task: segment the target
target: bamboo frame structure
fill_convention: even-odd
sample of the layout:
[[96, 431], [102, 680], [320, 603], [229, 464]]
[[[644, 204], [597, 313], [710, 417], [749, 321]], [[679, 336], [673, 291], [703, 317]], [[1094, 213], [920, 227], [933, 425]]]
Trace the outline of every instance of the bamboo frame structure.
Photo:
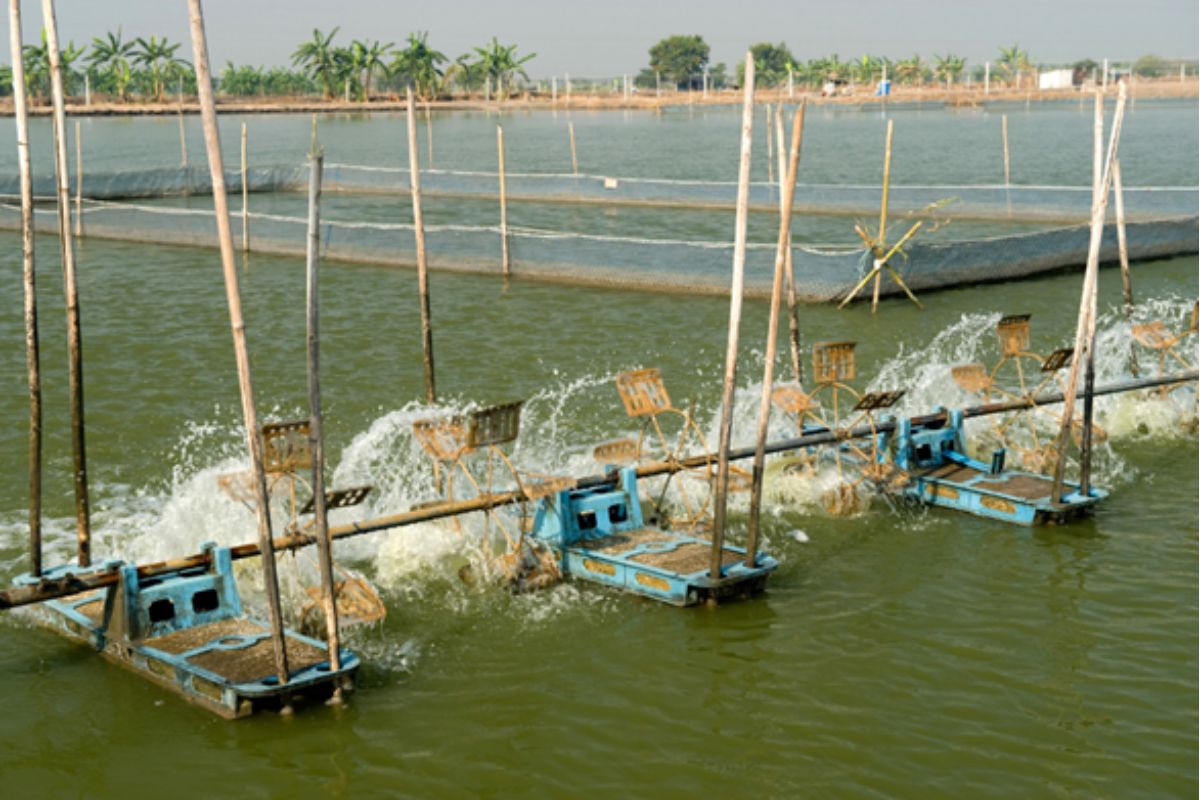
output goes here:
[[68, 338], [68, 372], [73, 460], [78, 562], [80, 566], [89, 566], [91, 558], [91, 526], [86, 451], [81, 320], [72, 232], [66, 138], [65, 99], [54, 0], [41, 0], [50, 66], [59, 234], [62, 259]]
[[410, 86], [407, 91], [407, 125], [410, 183], [418, 273], [418, 287], [426, 400], [431, 404], [436, 402], [436, 388], [432, 329], [428, 279], [427, 258], [421, 198], [420, 170], [416, 132], [414, 97]]
[[1086, 369], [1083, 428], [1081, 434], [1081, 466], [1080, 493], [1086, 495], [1090, 489], [1091, 419], [1094, 373], [1094, 352], [1099, 258], [1109, 190], [1113, 175], [1113, 168], [1119, 143], [1125, 105], [1125, 90], [1121, 85], [1109, 141], [1107, 159], [1102, 156], [1103, 124], [1103, 97], [1100, 92], [1096, 96], [1094, 130], [1094, 184], [1090, 239], [1071, 368], [1065, 393], [1063, 415], [1057, 442], [1052, 494], [1053, 499], [1061, 496], [1066, 464], [1066, 452], [1074, 415], [1074, 409], [1081, 367]]
[[[306, 245], [306, 353], [309, 412], [309, 442], [312, 454], [313, 534], [316, 540], [320, 578], [320, 601], [326, 621], [326, 635], [330, 667], [335, 673], [341, 669], [340, 641], [333, 572], [332, 544], [329, 538], [324, 470], [324, 444], [319, 374], [319, 295], [320, 199], [323, 170], [323, 153], [315, 147], [310, 156], [310, 177], [308, 197], [308, 223]], [[341, 686], [335, 686], [333, 702], [342, 702]]]
[[[399, 513], [332, 527], [329, 531], [330, 539], [337, 540], [500, 507], [537, 499], [522, 488], [458, 501], [421, 505]], [[0, 590], [0, 611], [116, 585], [120, 574], [106, 570], [76, 574], [68, 577]], [[826, 429], [768, 443], [766, 454], [788, 452], [816, 446], [839, 445], [850, 439], [861, 439], [895, 431], [898, 423], [893, 419], [861, 424], [849, 429]], [[983, 404], [961, 409], [965, 419], [1029, 409], [1064, 402], [1063, 392]], [[1200, 373], [1190, 370], [1183, 373], [1148, 377], [1095, 387], [1095, 396], [1102, 396], [1197, 381]], [[639, 479], [704, 467], [711, 462], [711, 454], [705, 453], [681, 459], [648, 463], [636, 468], [635, 474]], [[153, 577], [184, 569], [209, 566], [211, 557], [209, 553], [198, 553], [174, 559], [137, 566], [141, 578]], [[296, 532], [273, 539], [273, 551], [293, 550], [315, 544], [314, 536], [306, 533]], [[579, 478], [574, 485], [581, 489], [613, 484], [619, 478], [615, 472]], [[255, 542], [231, 547], [231, 557], [235, 560], [260, 556], [261, 550]], [[949, 421], [949, 412], [944, 410], [910, 418], [914, 426]], [[730, 461], [754, 457], [755, 447], [730, 450]]]
[[38, 576], [42, 571], [41, 511], [43, 438], [42, 433], [42, 403], [39, 332], [38, 328], [33, 210], [32, 172], [30, 155], [28, 113], [21, 24], [21, 0], [9, 0], [10, 40], [14, 110], [20, 184], [25, 343], [30, 412], [28, 444], [29, 498], [28, 512], [30, 559], [30, 573]]
[[745, 62], [740, 154], [730, 304], [730, 318], [728, 330], [718, 449], [718, 458], [714, 502], [710, 576], [718, 580], [721, 575], [729, 473], [729, 463], [741, 312], [743, 296], [747, 232], [748, 202], [753, 134], [755, 67], [752, 54], [747, 52]]
[[251, 464], [258, 533], [258, 547], [261, 554], [275, 669], [280, 684], [286, 684], [289, 678], [270, 516], [270, 501], [265, 478], [262, 441], [255, 407], [246, 336], [235, 259], [223, 163], [209, 61], [201, 0], [188, 0], [189, 21], [203, 130], [211, 177], [214, 207], [227, 303], [230, 319], [246, 437]]
[[766, 440], [770, 416], [772, 391], [774, 386], [774, 370], [779, 324], [779, 313], [786, 266], [786, 254], [790, 246], [790, 235], [792, 212], [802, 133], [802, 110], [797, 110], [794, 115], [787, 170], [783, 190], [780, 223], [774, 269], [763, 378], [756, 437], [756, 448], [751, 473], [751, 492], [748, 521], [746, 567], [755, 568], [756, 559], [760, 517]]

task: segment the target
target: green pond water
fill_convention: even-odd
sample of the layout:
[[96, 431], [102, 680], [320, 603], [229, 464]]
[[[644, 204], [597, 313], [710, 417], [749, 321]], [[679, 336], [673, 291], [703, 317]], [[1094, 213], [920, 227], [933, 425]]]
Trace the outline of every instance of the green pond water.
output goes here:
[[[843, 519], [823, 512], [813, 486], [779, 477], [768, 485], [765, 547], [782, 562], [763, 597], [714, 609], [676, 609], [575, 582], [525, 597], [462, 585], [457, 576], [481, 521], [468, 520], [466, 541], [447, 526], [430, 524], [339, 542], [337, 557], [370, 577], [388, 602], [386, 623], [346, 634], [365, 662], [349, 706], [227, 723], [43, 630], [21, 612], [0, 616], [0, 770], [5, 796], [467, 796], [1194, 797], [1197, 791], [1197, 436], [1180, 428], [1196, 400], [1185, 390], [1166, 401], [1140, 396], [1100, 400], [1098, 420], [1110, 435], [1098, 454], [1097, 479], [1112, 495], [1089, 520], [1035, 531], [875, 500], [863, 514]], [[254, 539], [253, 516], [218, 492], [215, 477], [244, 465], [237, 387], [216, 251], [85, 239], [78, 247], [96, 555], [144, 561], [193, 552], [207, 539], [232, 544]], [[678, 407], [691, 406], [706, 434], [716, 430], [729, 300], [577, 287], [437, 272], [430, 278], [441, 411], [527, 398], [515, 462], [533, 472], [591, 474], [590, 446], [637, 430], [622, 410], [612, 378], [623, 369], [658, 365]], [[434, 495], [427, 462], [411, 439], [411, 421], [436, 411], [424, 407], [414, 272], [331, 262], [322, 269], [322, 377], [332, 483], [377, 485], [365, 509], [338, 512], [334, 522], [402, 510]], [[857, 339], [861, 386], [908, 389], [903, 412], [972, 402], [949, 378], [950, 365], [999, 358], [993, 326], [1000, 313], [1032, 313], [1034, 349], [1045, 354], [1073, 338], [1080, 274], [925, 294], [925, 310], [889, 299], [874, 318], [867, 307], [802, 309], [804, 341]], [[575, 114], [613, 173], [727, 179], [736, 158], [736, 115], [682, 110], [659, 115]], [[296, 418], [305, 410], [302, 260], [252, 254], [241, 273], [258, 406], [264, 418]], [[0, 382], [0, 584], [24, 571], [27, 413], [17, 234], [0, 232]], [[45, 380], [47, 561], [68, 561], [73, 545], [64, 330], [55, 239], [37, 239]], [[980, 154], [977, 139], [999, 129], [994, 112], [897, 113], [897, 126], [922, 131], [894, 161], [911, 182], [994, 181], [995, 153]], [[1196, 104], [1139, 104], [1126, 125], [1125, 173], [1147, 184], [1196, 185]], [[1090, 117], [1067, 105], [1008, 110], [1024, 181], [1085, 184]], [[876, 175], [882, 121], [876, 113], [810, 113], [804, 163], [826, 181], [854, 182]], [[1180, 331], [1197, 291], [1196, 256], [1134, 265], [1139, 321], [1160, 319]], [[174, 120], [87, 120], [98, 161], [171, 163]], [[398, 164], [399, 117], [325, 120], [321, 126], [331, 159]], [[734, 444], [751, 442], [760, 387], [767, 303], [746, 301]], [[443, 166], [487, 169], [494, 116], [434, 115]], [[1101, 273], [1100, 382], [1125, 377], [1129, 330], [1118, 314], [1120, 276]], [[564, 133], [565, 116], [512, 116], [509, 160], [532, 167]], [[259, 152], [295, 161], [308, 145], [306, 117], [251, 118]], [[404, 198], [340, 197], [332, 208], [345, 218], [404, 211]], [[733, 214], [662, 211], [663, 225], [731, 231]], [[286, 597], [296, 605], [305, 559], [281, 558]], [[639, 212], [546, 207], [537, 213], [590, 216]], [[744, 536], [745, 500], [733, 503], [732, 539]], [[250, 605], [261, 604], [250, 563], [241, 568]], [[773, 436], [791, 432], [787, 420], [772, 418]], [[1179, 351], [1195, 365], [1195, 337]]]

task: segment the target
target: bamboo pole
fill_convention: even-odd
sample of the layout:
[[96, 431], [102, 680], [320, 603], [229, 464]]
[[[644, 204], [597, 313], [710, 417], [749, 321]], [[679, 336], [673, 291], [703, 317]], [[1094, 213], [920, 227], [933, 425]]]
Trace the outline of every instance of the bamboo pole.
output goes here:
[[[1119, 95], [1103, 171], [1099, 170], [1101, 159], [1094, 158], [1093, 206], [1087, 264], [1083, 287], [1071, 368], [1066, 389], [1062, 421], [1056, 444], [1056, 453], [1052, 498], [1061, 497], [1064, 478], [1067, 447], [1074, 417], [1074, 408], [1081, 369], [1086, 369], [1083, 426], [1081, 433], [1081, 470], [1080, 493], [1086, 495], [1089, 490], [1090, 472], [1091, 421], [1090, 416], [1093, 395], [1094, 367], [1095, 311], [1099, 259], [1108, 194], [1124, 115], [1125, 95], [1122, 86]], [[1097, 92], [1094, 127], [1094, 151], [1101, 151], [1103, 135], [1103, 94]]]
[[410, 180], [418, 274], [418, 286], [426, 399], [429, 404], [436, 402], [436, 393], [432, 327], [429, 294], [427, 262], [420, 184], [420, 169], [416, 134], [414, 101], [411, 86], [407, 90], [407, 127]]
[[[1122, 280], [1124, 316], [1127, 322], [1132, 323], [1134, 300], [1128, 254], [1122, 178], [1119, 158], [1113, 164], [1113, 191], [1115, 203], [1119, 258]], [[1135, 378], [1140, 373], [1137, 359], [1136, 346], [1131, 341], [1130, 354], [1130, 369]]]
[[787, 170], [784, 182], [770, 307], [763, 380], [757, 428], [755, 456], [752, 467], [752, 482], [748, 521], [746, 566], [753, 569], [756, 565], [756, 560], [760, 519], [765, 451], [770, 415], [779, 322], [779, 314], [786, 264], [786, 253], [790, 246], [791, 219], [802, 133], [802, 110], [797, 110], [794, 115]]
[[29, 141], [28, 111], [24, 68], [20, 0], [10, 0], [10, 45], [15, 125], [20, 179], [24, 306], [24, 315], [30, 415], [28, 441], [30, 574], [39, 575], [42, 571], [41, 515], [42, 473], [42, 403], [39, 336], [37, 310], [32, 175]]
[[[886, 228], [890, 181], [890, 167], [892, 151], [894, 121], [889, 118], [886, 131], [885, 152], [879, 230], [877, 239], [879, 251], [874, 254], [876, 259], [880, 258], [886, 245]], [[882, 270], [877, 270], [874, 279], [872, 295], [872, 314], [876, 314], [881, 286]]]
[[430, 104], [427, 100], [424, 105], [426, 129], [428, 168], [432, 169], [434, 166], [434, 151], [433, 134], [432, 129]]
[[730, 311], [720, 423], [716, 485], [714, 489], [713, 531], [710, 576], [718, 580], [721, 576], [729, 467], [729, 455], [731, 440], [741, 312], [743, 296], [747, 227], [748, 203], [753, 132], [755, 69], [752, 54], [748, 51], [746, 55], [735, 229], [735, 235], [730, 298]]
[[507, 278], [510, 274], [510, 262], [509, 241], [507, 223], [507, 204], [506, 181], [505, 154], [503, 127], [497, 124], [498, 173], [499, 181], [500, 227], [502, 266], [502, 274]]
[[[789, 227], [785, 260], [787, 300], [789, 319], [789, 331], [790, 355], [793, 378], [797, 384], [803, 384], [802, 350], [800, 329], [798, 315], [798, 304], [793, 264], [793, 253], [791, 232]], [[777, 143], [776, 151], [779, 163], [779, 173], [782, 177], [786, 172], [785, 152], [785, 135], [782, 108], [777, 106], [775, 118], [775, 128]], [[802, 101], [798, 111], [801, 129], [801, 143], [803, 136], [803, 129], [806, 110], [806, 101]]]
[[211, 176], [214, 204], [227, 304], [229, 313], [247, 442], [253, 477], [259, 548], [262, 558], [264, 582], [276, 674], [281, 685], [288, 682], [288, 660], [285, 646], [270, 515], [270, 501], [266, 484], [263, 457], [263, 442], [259, 431], [235, 259], [223, 165], [202, 8], [200, 0], [188, 0], [189, 22], [203, 131]]
[[1010, 188], [1010, 162], [1007, 115], [1002, 113], [1001, 125], [1002, 131], [1003, 165], [1004, 169], [1004, 180], [1007, 210], [1010, 218], [1012, 214]]
[[[504, 492], [485, 494], [464, 500], [425, 505], [394, 514], [331, 527], [328, 532], [331, 539], [338, 540], [528, 501], [534, 499], [518, 489]], [[102, 569], [0, 590], [0, 611], [115, 585], [119, 579], [119, 573]], [[895, 431], [899, 424], [894, 420], [885, 419], [856, 426], [848, 431], [826, 428], [766, 444], [766, 454], [776, 454], [819, 446], [842, 445], [846, 440], [867, 438]], [[1062, 391], [962, 408], [964, 420], [1063, 403]], [[1124, 381], [1095, 387], [1095, 396], [1102, 396], [1193, 382], [1200, 376], [1195, 369], [1186, 372]], [[184, 569], [202, 568], [210, 564], [210, 553], [198, 553], [170, 560], [138, 565], [139, 578], [151, 578]], [[711, 464], [711, 454], [704, 453], [682, 459], [649, 463], [635, 468], [639, 479], [705, 467]], [[294, 533], [275, 538], [272, 543], [275, 551], [293, 550], [315, 544], [312, 534]], [[615, 472], [581, 477], [576, 483], [576, 488], [585, 489], [615, 484], [620, 478]], [[949, 411], [942, 410], [910, 418], [912, 426], [948, 423]], [[233, 561], [260, 555], [258, 544], [246, 543], [229, 548]], [[730, 450], [730, 460], [743, 460], [755, 456], [755, 446]]]
[[243, 122], [241, 128], [241, 149], [240, 153], [241, 161], [240, 171], [242, 200], [241, 218], [242, 222], [242, 253], [249, 253], [250, 246], [249, 219], [248, 215], [247, 144], [247, 124]]
[[177, 115], [180, 141], [181, 157], [181, 168], [186, 170], [188, 167], [188, 159], [187, 144], [185, 120], [183, 112], [182, 94], [181, 92], [178, 106]]
[[569, 121], [568, 126], [570, 149], [573, 174], [577, 177], [579, 173], [577, 156], [575, 131], [573, 121]]
[[65, 99], [54, 0], [41, 0], [50, 66], [59, 234], [62, 259], [68, 335], [68, 376], [71, 416], [78, 561], [81, 567], [90, 565], [91, 535], [86, 454], [81, 321], [72, 233], [66, 137]]
[[78, 239], [83, 237], [82, 208], [83, 180], [83, 166], [82, 147], [81, 124], [77, 119], [75, 125], [76, 186], [75, 201], [75, 235]]
[[[308, 200], [308, 229], [306, 253], [306, 315], [307, 373], [309, 404], [309, 439], [312, 456], [313, 532], [317, 547], [321, 587], [321, 602], [326, 622], [326, 637], [331, 671], [341, 670], [339, 632], [333, 569], [332, 543], [329, 537], [324, 474], [323, 424], [319, 375], [319, 248], [320, 244], [319, 211], [323, 165], [323, 153], [315, 147], [310, 156], [310, 178]], [[334, 688], [332, 701], [339, 704], [342, 700], [341, 686]]]
[[[773, 152], [772, 119], [772, 104], [765, 102], [766, 125], [764, 129], [766, 136], [766, 150], [767, 158], [768, 184], [775, 184], [774, 165], [775, 157]], [[781, 171], [779, 178], [782, 183], [784, 177]]]

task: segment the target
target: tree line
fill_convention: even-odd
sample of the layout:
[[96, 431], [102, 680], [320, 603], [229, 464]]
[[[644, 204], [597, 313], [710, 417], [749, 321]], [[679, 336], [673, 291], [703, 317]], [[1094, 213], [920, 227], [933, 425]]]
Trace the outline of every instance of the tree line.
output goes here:
[[[375, 40], [354, 40], [343, 46], [335, 42], [339, 27], [327, 33], [315, 28], [311, 39], [301, 43], [293, 53], [291, 67], [240, 66], [228, 61], [215, 80], [218, 93], [230, 96], [320, 95], [327, 99], [340, 97], [363, 102], [378, 92], [396, 94], [411, 86], [420, 99], [432, 99], [462, 91], [483, 91], [498, 97], [511, 95], [518, 90], [518, 80], [529, 81], [525, 66], [537, 54], [520, 54], [516, 45], [504, 45], [496, 38], [453, 60], [429, 45], [427, 32], [411, 33], [404, 47]], [[182, 45], [157, 36], [125, 40], [120, 29], [79, 48], [71, 41], [60, 52], [65, 91], [70, 95], [80, 95], [87, 89], [123, 103], [134, 99], [161, 102], [174, 91], [193, 94], [196, 86], [191, 64], [176, 54]], [[49, 51], [44, 30], [39, 44], [24, 45], [22, 56], [28, 91], [34, 103], [46, 102], [50, 85]], [[0, 67], [0, 95], [12, 94], [12, 67], [4, 65]]]
[[[759, 86], [774, 87], [785, 85], [790, 81], [797, 87], [818, 87], [831, 80], [871, 85], [886, 77], [895, 83], [919, 86], [934, 83], [959, 83], [967, 76], [980, 83], [986, 75], [997, 84], [1017, 84], [1030, 79], [1035, 86], [1038, 67], [1020, 45], [1001, 46], [989, 69], [984, 63], [967, 69], [967, 59], [951, 52], [927, 58], [919, 54], [900, 59], [868, 54], [844, 61], [838, 54], [804, 60], [796, 59], [785, 43], [764, 43], [752, 44], [750, 51], [755, 61], [756, 82]], [[729, 75], [725, 64], [710, 64], [710, 48], [701, 36], [674, 35], [659, 41], [649, 49], [649, 65], [638, 74], [636, 84], [643, 88], [700, 89], [706, 82], [709, 88], [721, 88], [732, 83], [741, 84], [745, 64], [737, 64], [735, 75]], [[1124, 67], [1143, 78], [1174, 74], [1170, 64], [1159, 56], [1147, 55]], [[1085, 59], [1066, 66], [1091, 74], [1099, 65], [1095, 60]]]

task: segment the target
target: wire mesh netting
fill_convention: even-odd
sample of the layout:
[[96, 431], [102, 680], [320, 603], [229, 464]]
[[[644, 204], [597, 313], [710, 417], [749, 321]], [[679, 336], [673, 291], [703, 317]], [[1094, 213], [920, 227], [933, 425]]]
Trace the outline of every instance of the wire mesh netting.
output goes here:
[[[728, 290], [732, 243], [597, 235], [521, 227], [508, 228], [513, 275], [570, 282], [701, 293], [721, 293]], [[1084, 263], [1090, 237], [1087, 224], [961, 241], [912, 243], [893, 264], [914, 290], [1009, 279]], [[82, 228], [84, 236], [196, 246], [216, 246], [213, 211], [96, 200], [83, 203]], [[415, 265], [415, 231], [411, 224], [327, 220], [321, 223], [322, 256], [329, 259], [402, 266]], [[793, 246], [797, 292], [804, 300], [823, 301], [842, 296], [871, 268], [870, 254], [859, 246]], [[490, 273], [500, 272], [501, 232], [496, 226], [432, 225], [425, 227], [429, 265], [434, 269]], [[1129, 254], [1136, 259], [1197, 252], [1196, 216], [1132, 222], [1128, 225]], [[250, 213], [250, 242], [253, 252], [303, 255], [307, 220], [298, 216]], [[750, 243], [746, 261], [746, 290], [753, 295], [769, 295], [775, 255], [774, 244]], [[37, 230], [55, 232], [58, 218], [48, 205], [34, 212]], [[0, 204], [0, 227], [15, 229], [20, 225], [19, 206]], [[1101, 257], [1108, 262], [1117, 258], [1115, 225], [1106, 227]], [[241, 216], [235, 209], [232, 219], [235, 237], [242, 238]], [[884, 294], [900, 290], [885, 281]]]
[[[915, 214], [934, 205], [959, 218], [1084, 222], [1090, 215], [1091, 187], [1003, 185], [892, 185], [889, 192], [889, 207], [897, 214]], [[701, 208], [733, 208], [737, 182], [540, 173], [509, 172], [506, 176], [507, 197], [517, 201], [597, 203], [615, 205], [654, 205]], [[165, 167], [85, 174], [83, 192], [84, 198], [111, 200], [211, 193], [211, 182], [207, 168]], [[800, 214], [876, 214], [882, 189], [874, 185], [797, 184], [793, 208]], [[328, 191], [397, 194], [409, 191], [409, 173], [406, 168], [332, 163], [327, 165], [323, 184]], [[1200, 198], [1198, 187], [1176, 186], [1125, 187], [1124, 196], [1127, 217], [1132, 220], [1195, 214]], [[421, 171], [422, 193], [431, 196], [497, 198], [499, 193], [499, 174], [490, 172], [437, 169]], [[245, 179], [250, 192], [300, 191], [306, 186], [307, 166], [300, 164], [250, 168]], [[749, 198], [752, 207], [762, 211], [778, 209], [780, 190], [774, 183], [752, 182]], [[35, 176], [35, 194], [54, 195], [53, 175]], [[15, 196], [19, 190], [16, 176], [0, 177], [0, 195]], [[241, 189], [241, 174], [233, 169], [225, 172], [228, 187]]]
[[[520, 200], [733, 208], [736, 198], [737, 182], [638, 178], [583, 174], [506, 173], [506, 192], [509, 199]], [[917, 213], [931, 206], [942, 206], [955, 216], [986, 219], [1003, 217], [1015, 220], [1082, 221], [1089, 217], [1092, 187], [975, 185], [919, 186], [892, 185], [889, 191], [889, 206], [898, 214]], [[874, 185], [831, 185], [797, 184], [793, 206], [797, 213], [859, 214], [875, 212], [879, 206], [882, 187]], [[1139, 187], [1124, 189], [1125, 210], [1130, 219], [1144, 219], [1195, 213], [1200, 196], [1197, 187]], [[328, 164], [324, 185], [334, 191], [394, 193], [408, 191], [409, 174], [406, 168], [340, 164]], [[420, 173], [423, 194], [465, 197], [497, 197], [500, 177], [495, 173], [454, 170], [425, 170]], [[749, 205], [760, 210], [778, 209], [781, 187], [764, 181], [750, 184]]]

